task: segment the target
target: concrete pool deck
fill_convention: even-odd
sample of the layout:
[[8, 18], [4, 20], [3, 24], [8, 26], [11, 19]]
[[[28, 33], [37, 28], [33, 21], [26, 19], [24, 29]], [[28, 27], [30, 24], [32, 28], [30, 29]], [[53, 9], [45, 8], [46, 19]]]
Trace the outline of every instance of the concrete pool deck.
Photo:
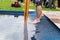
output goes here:
[[60, 30], [60, 12], [58, 11], [43, 11], [43, 13], [55, 24]]

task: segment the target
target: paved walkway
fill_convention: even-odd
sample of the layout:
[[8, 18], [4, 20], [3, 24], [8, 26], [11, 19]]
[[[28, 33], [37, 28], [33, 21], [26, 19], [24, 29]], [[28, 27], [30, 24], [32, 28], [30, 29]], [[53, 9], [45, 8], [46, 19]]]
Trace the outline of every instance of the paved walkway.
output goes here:
[[43, 11], [43, 13], [55, 24], [60, 30], [60, 12], [58, 11]]

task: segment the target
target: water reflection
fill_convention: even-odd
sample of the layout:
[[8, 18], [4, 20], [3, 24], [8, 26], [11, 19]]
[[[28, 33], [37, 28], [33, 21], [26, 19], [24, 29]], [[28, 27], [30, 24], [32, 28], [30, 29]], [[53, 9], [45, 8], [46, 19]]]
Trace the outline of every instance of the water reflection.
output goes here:
[[[17, 17], [15, 17], [12, 15], [0, 15], [0, 40], [24, 40], [24, 16], [21, 16], [21, 15]], [[32, 38], [35, 33], [36, 32], [32, 30], [35, 30], [35, 25], [31, 24], [30, 25], [31, 19], [29, 17], [27, 26], [28, 34], [28, 40], [31, 40], [31, 36]]]

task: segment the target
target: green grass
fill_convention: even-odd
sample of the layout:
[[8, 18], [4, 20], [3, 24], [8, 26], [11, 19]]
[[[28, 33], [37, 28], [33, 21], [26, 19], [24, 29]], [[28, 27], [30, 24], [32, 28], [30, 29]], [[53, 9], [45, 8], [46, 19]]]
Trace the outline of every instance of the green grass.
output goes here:
[[[10, 0], [5, 0], [7, 1], [0, 0], [0, 10], [14, 10], [18, 11], [19, 10], [23, 10], [24, 7], [22, 6], [18, 8], [12, 7], [11, 6], [12, 1]], [[21, 2], [21, 4], [22, 4], [22, 3]]]
[[45, 10], [48, 11], [60, 11], [60, 9], [49, 8], [45, 8], [43, 7], [44, 12]]
[[[22, 2], [21, 4], [21, 7], [18, 8], [12, 7], [11, 6], [12, 1], [10, 0], [0, 0], [0, 10], [12, 10], [17, 11], [24, 10], [24, 6]], [[53, 9], [48, 8], [44, 8], [43, 6], [43, 10], [48, 11], [60, 11], [60, 10], [56, 9], [51, 8]], [[30, 9], [34, 9], [35, 10], [36, 9], [33, 3], [31, 1], [30, 6], [29, 10]]]

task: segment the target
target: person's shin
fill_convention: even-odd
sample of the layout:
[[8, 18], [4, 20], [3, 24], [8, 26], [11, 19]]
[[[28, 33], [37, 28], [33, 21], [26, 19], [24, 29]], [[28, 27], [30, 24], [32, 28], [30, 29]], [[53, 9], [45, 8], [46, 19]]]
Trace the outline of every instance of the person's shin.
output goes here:
[[36, 15], [38, 20], [42, 19], [41, 18], [42, 12], [42, 7], [41, 6], [37, 6], [37, 8], [36, 13], [37, 11]]

